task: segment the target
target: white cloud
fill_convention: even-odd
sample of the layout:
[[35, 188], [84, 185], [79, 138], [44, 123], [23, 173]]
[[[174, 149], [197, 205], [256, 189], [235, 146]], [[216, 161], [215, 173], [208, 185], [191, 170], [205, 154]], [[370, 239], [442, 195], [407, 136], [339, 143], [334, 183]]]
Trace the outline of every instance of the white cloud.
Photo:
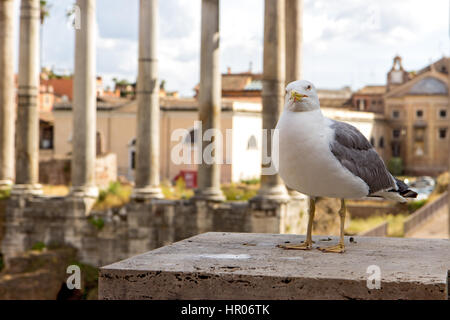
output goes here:
[[[313, 81], [320, 87], [341, 87], [348, 84], [356, 88], [369, 83], [384, 83], [394, 55], [402, 54], [406, 69], [417, 69], [449, 52], [448, 37], [448, 0], [425, 1], [419, 0], [381, 0], [369, 3], [365, 0], [304, 0], [304, 77]], [[190, 95], [199, 78], [200, 23], [201, 11], [201, 0], [160, 0], [160, 38], [159, 45], [160, 77], [166, 80], [168, 90], [179, 90], [182, 94]], [[97, 0], [98, 39], [97, 44], [97, 72], [106, 79], [123, 78], [134, 81], [137, 74], [138, 0]], [[229, 65], [236, 72], [249, 70], [249, 63], [253, 62], [253, 71], [262, 72], [262, 53], [264, 0], [221, 0], [221, 69], [224, 73]], [[73, 68], [74, 32], [66, 26], [65, 12], [75, 0], [52, 0], [50, 16], [44, 27], [44, 64], [60, 70], [69, 70]]]

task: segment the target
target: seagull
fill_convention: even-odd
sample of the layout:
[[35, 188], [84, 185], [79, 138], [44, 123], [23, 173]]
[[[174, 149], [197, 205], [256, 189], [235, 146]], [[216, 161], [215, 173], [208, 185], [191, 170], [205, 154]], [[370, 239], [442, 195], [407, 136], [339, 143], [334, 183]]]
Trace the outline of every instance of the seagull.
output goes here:
[[315, 87], [311, 82], [304, 80], [299, 80], [287, 84], [284, 109], [275, 129], [279, 139], [274, 139], [272, 144], [273, 148], [272, 154], [278, 154], [278, 161], [275, 165], [280, 176], [288, 187], [309, 196], [309, 218], [306, 239], [302, 244], [281, 246], [285, 249], [310, 250], [313, 243], [311, 235], [315, 209], [315, 201], [317, 197], [327, 197], [341, 199], [340, 218], [340, 239], [337, 245], [318, 249], [324, 252], [330, 252], [341, 253], [345, 252], [344, 237], [344, 227], [346, 210], [345, 199], [355, 199], [367, 197], [379, 197], [404, 203], [407, 198], [415, 198], [418, 194], [409, 189], [405, 183], [390, 174], [383, 161], [371, 144], [358, 129], [347, 123], [333, 120], [323, 116]]

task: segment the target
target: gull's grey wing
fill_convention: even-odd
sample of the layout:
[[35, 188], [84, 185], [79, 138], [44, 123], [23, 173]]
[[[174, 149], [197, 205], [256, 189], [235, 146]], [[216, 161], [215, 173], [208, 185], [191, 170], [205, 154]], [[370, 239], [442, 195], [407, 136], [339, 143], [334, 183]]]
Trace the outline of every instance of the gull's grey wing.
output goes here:
[[331, 120], [331, 127], [335, 132], [334, 140], [330, 144], [331, 151], [335, 157], [339, 160], [342, 165], [355, 175], [361, 178], [370, 187], [369, 195], [378, 191], [388, 189], [397, 189], [393, 178], [387, 169], [383, 161], [370, 143], [360, 131], [352, 125], [342, 122]]

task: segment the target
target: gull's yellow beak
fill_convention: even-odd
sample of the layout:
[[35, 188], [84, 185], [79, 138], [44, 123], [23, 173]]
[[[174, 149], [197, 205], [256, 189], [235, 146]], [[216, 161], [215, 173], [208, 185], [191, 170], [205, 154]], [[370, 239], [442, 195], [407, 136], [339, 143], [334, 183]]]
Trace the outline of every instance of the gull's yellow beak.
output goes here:
[[294, 102], [302, 100], [302, 98], [307, 97], [307, 95], [304, 95], [297, 92], [293, 90], [291, 92], [291, 97], [294, 101]]

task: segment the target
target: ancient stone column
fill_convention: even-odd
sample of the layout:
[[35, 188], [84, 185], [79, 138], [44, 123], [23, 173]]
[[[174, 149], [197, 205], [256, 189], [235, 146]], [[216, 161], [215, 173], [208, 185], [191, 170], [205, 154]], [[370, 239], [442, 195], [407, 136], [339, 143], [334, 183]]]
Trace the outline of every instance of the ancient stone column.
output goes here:
[[14, 141], [15, 119], [15, 109], [14, 58], [14, 25], [13, 21], [14, 15], [14, 0], [5, 0], [0, 2], [0, 190], [9, 189], [14, 180]]
[[199, 103], [199, 119], [202, 125], [201, 139], [200, 140], [202, 153], [208, 145], [211, 150], [215, 150], [212, 154], [212, 159], [206, 159], [203, 156], [201, 162], [198, 166], [198, 188], [195, 194], [195, 199], [200, 199], [212, 201], [223, 201], [224, 197], [220, 187], [220, 166], [215, 158], [217, 150], [220, 146], [215, 138], [209, 141], [203, 139], [205, 131], [212, 129], [220, 130], [221, 94], [220, 50], [219, 15], [219, 0], [202, 0], [201, 39], [200, 76]]
[[159, 151], [160, 128], [159, 124], [160, 120], [159, 91], [157, 46], [158, 36], [158, 0], [140, 0], [139, 27], [139, 51], [137, 93], [138, 112], [137, 116], [137, 140], [135, 182], [135, 188], [133, 194], [134, 199], [143, 199], [162, 198], [161, 188], [160, 190], [159, 163], [160, 149]]
[[[280, 0], [276, 1], [270, 0], [265, 0], [264, 33], [263, 65], [262, 114], [263, 129], [267, 130], [267, 138], [263, 145], [263, 160], [266, 155], [272, 157], [272, 141], [270, 131], [274, 129], [284, 107], [285, 81], [285, 0]], [[281, 179], [278, 174], [267, 174], [267, 168], [274, 166], [271, 160], [271, 163], [262, 163], [261, 186], [258, 194], [254, 200], [279, 200], [283, 201], [289, 198], [285, 187]]]
[[80, 18], [79, 28], [75, 28], [75, 54], [73, 100], [73, 128], [72, 151], [71, 174], [72, 183], [71, 196], [82, 197], [91, 197], [93, 198], [98, 196], [98, 189], [95, 184], [96, 139], [96, 52], [95, 48], [96, 44], [96, 31], [95, 18], [96, 4], [96, 0], [77, 0], [76, 4], [79, 8]]
[[[285, 34], [286, 46], [286, 76], [285, 83], [286, 85], [293, 81], [302, 79], [302, 25], [303, 4], [303, 0], [286, 0], [285, 9], [285, 22], [286, 30]], [[290, 189], [288, 191], [291, 198], [300, 199], [305, 199], [306, 196], [294, 190]]]
[[38, 194], [42, 192], [38, 182], [39, 150], [39, 124], [38, 103], [39, 85], [40, 81], [39, 72], [39, 38], [40, 16], [40, 0], [21, 0], [20, 17], [19, 59], [18, 90], [17, 128], [16, 135], [16, 181], [11, 194]]
[[286, 84], [296, 80], [300, 80], [302, 77], [302, 28], [303, 0], [285, 0], [286, 2], [285, 14], [286, 22], [286, 80]]

